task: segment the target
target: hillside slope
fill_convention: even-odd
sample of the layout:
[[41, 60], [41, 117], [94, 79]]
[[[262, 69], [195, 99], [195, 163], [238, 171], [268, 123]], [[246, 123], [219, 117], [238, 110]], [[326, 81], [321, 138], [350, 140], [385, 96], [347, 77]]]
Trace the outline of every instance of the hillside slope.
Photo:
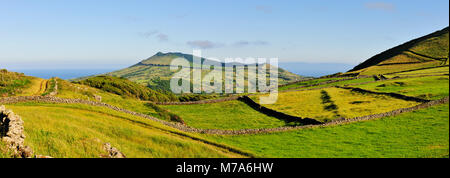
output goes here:
[[[123, 77], [135, 82], [146, 85], [153, 89], [158, 89], [169, 90], [169, 83], [171, 78], [175, 72], [169, 69], [171, 61], [174, 59], [179, 57], [187, 59], [191, 64], [193, 60], [193, 56], [188, 54], [178, 53], [163, 53], [159, 52], [153, 56], [138, 63], [130, 67], [116, 71], [105, 74], [119, 77]], [[279, 84], [284, 84], [290, 82], [299, 80], [304, 78], [300, 76], [292, 73], [283, 69], [279, 68]], [[210, 71], [206, 70], [202, 70], [202, 75], [204, 75]], [[202, 62], [209, 59], [202, 58]]]
[[126, 96], [143, 100], [147, 101], [162, 102], [173, 101], [177, 100], [176, 96], [172, 94], [164, 94], [153, 90], [146, 87], [130, 81], [126, 79], [116, 77], [108, 76], [98, 76], [89, 78], [77, 82], [75, 83], [86, 85], [119, 95]]
[[448, 65], [449, 43], [449, 26], [443, 29], [430, 34], [410, 41], [385, 51], [372, 57], [371, 58], [356, 66], [346, 74], [361, 75], [366, 75], [383, 74], [396, 72], [410, 70], [439, 66]]

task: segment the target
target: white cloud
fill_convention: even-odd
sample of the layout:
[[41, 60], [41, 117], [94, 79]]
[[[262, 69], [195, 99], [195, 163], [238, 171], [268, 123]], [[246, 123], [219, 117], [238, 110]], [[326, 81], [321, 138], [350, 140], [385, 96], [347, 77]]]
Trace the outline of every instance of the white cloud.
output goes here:
[[378, 2], [368, 2], [370, 3], [366, 3], [365, 6], [366, 8], [376, 10], [393, 11], [395, 10], [395, 5], [391, 4], [392, 3]]
[[203, 49], [215, 48], [224, 46], [223, 44], [219, 43], [215, 43], [208, 40], [198, 40], [194, 41], [188, 41], [187, 44], [193, 47], [195, 47]]

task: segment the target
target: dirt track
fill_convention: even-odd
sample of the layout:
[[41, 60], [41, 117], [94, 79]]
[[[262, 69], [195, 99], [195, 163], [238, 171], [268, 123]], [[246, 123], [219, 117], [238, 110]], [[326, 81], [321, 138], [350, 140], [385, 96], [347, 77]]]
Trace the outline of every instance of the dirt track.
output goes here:
[[34, 93], [34, 95], [38, 96], [44, 93], [47, 89], [48, 80], [42, 80], [40, 84], [39, 90]]

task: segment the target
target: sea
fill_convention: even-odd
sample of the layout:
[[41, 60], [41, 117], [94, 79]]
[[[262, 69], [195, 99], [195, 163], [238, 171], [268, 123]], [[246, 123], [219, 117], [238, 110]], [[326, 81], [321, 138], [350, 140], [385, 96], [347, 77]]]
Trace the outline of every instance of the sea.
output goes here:
[[[303, 63], [297, 62], [285, 63], [281, 62], [283, 63], [279, 63], [279, 67], [289, 71], [296, 74], [309, 77], [318, 77], [335, 73], [340, 72], [345, 72], [351, 69], [354, 65], [349, 64], [331, 63]], [[64, 79], [71, 79], [95, 75], [102, 74], [114, 71], [121, 69], [120, 67], [116, 68], [112, 68], [92, 69], [11, 69], [11, 71], [23, 73], [27, 75], [47, 79], [54, 77], [58, 77]]]

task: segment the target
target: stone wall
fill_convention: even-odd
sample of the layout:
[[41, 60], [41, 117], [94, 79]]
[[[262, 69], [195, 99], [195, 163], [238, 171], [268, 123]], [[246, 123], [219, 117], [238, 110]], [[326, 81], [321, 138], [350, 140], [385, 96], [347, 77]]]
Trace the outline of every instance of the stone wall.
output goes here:
[[185, 105], [202, 104], [217, 103], [222, 102], [236, 100], [240, 97], [238, 96], [231, 96], [231, 97], [216, 99], [202, 100], [198, 101], [182, 102], [157, 102], [154, 104], [163, 105]]
[[314, 119], [308, 118], [303, 118], [286, 114], [281, 112], [276, 111], [263, 106], [258, 103], [257, 103], [247, 96], [242, 96], [244, 97], [240, 97], [239, 100], [245, 103], [254, 109], [266, 115], [271, 116], [284, 121], [287, 122], [298, 122], [304, 125], [310, 125], [321, 124], [323, 123]]
[[56, 96], [58, 93], [58, 86], [57, 79], [55, 78], [51, 79], [54, 80], [55, 84], [53, 89], [52, 92], [51, 92], [47, 95], [52, 96]]
[[29, 158], [33, 156], [33, 152], [30, 147], [24, 145], [24, 141], [25, 137], [24, 132], [23, 121], [19, 116], [15, 114], [10, 110], [7, 110], [3, 104], [0, 108], [0, 137], [2, 141], [4, 141], [15, 157]]
[[114, 147], [112, 147], [110, 143], [105, 143], [103, 146], [106, 152], [107, 150], [108, 154], [108, 157], [111, 158], [126, 158], [126, 156], [116, 148]]
[[[352, 77], [350, 78], [346, 78], [335, 80], [331, 80], [322, 82], [315, 84], [302, 86], [290, 88], [290, 90], [298, 89], [303, 88], [316, 86], [328, 84], [333, 83], [349, 80], [353, 80], [359, 78], [367, 78], [365, 77]], [[296, 83], [298, 83], [297, 81]]]
[[[191, 127], [180, 123], [170, 122], [162, 120], [143, 114], [131, 111], [126, 110], [118, 107], [103, 103], [97, 102], [78, 99], [67, 99], [54, 97], [34, 96], [21, 96], [17, 97], [12, 97], [0, 98], [0, 103], [5, 104], [11, 104], [21, 102], [27, 102], [31, 101], [38, 102], [61, 103], [70, 103], [85, 104], [89, 105], [105, 107], [121, 112], [149, 119], [154, 121], [159, 122], [165, 125], [182, 131], [189, 132], [209, 134], [222, 135], [235, 135], [254, 134], [265, 133], [278, 132], [301, 129], [324, 126], [327, 126], [368, 120], [397, 115], [402, 113], [409, 112], [420, 109], [427, 108], [434, 105], [440, 105], [438, 104], [448, 103], [450, 97], [447, 97], [437, 100], [426, 102], [412, 107], [399, 109], [388, 112], [360, 117], [350, 118], [344, 118], [333, 120], [333, 121], [321, 124], [314, 124], [299, 126], [287, 126], [274, 128], [254, 129], [229, 130], [213, 129], [200, 129]], [[175, 132], [171, 133], [176, 134], [183, 135], [183, 133]]]
[[399, 99], [406, 100], [406, 101], [423, 102], [429, 102], [430, 100], [423, 99], [415, 97], [409, 96], [404, 95], [396, 93], [382, 92], [377, 92], [363, 89], [359, 88], [351, 87], [343, 87], [335, 86], [338, 88], [346, 89], [357, 92], [362, 93], [367, 93], [371, 94], [384, 95]]

